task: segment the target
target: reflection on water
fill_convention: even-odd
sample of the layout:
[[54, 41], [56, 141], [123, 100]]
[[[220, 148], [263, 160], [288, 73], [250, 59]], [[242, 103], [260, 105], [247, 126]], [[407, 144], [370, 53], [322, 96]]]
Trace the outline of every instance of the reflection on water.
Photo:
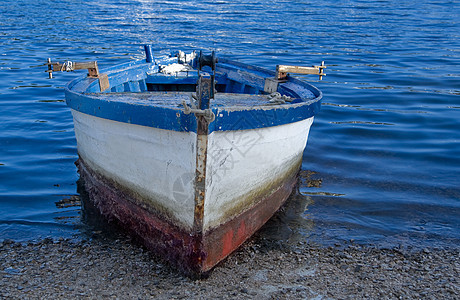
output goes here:
[[103, 216], [101, 214], [97, 207], [93, 203], [89, 197], [89, 195], [84, 186], [83, 181], [79, 179], [77, 182], [77, 189], [79, 194], [79, 198], [81, 202], [81, 222], [82, 226], [79, 228], [80, 234], [76, 237], [80, 239], [82, 238], [84, 239], [99, 238], [116, 239], [120, 237], [125, 236], [125, 233], [119, 225], [115, 222], [110, 222]]
[[273, 243], [283, 245], [290, 245], [294, 246], [306, 242], [314, 230], [315, 226], [315, 223], [313, 219], [309, 218], [308, 209], [309, 205], [313, 204], [312, 198], [301, 194], [297, 191], [293, 191], [286, 203], [261, 229], [257, 236], [264, 239], [268, 240]]

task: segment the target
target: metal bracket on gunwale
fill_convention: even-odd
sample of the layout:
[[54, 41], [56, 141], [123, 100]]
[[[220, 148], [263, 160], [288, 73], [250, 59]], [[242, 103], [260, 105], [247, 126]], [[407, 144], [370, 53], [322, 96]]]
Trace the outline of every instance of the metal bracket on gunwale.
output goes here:
[[98, 67], [96, 61], [79, 63], [80, 62], [73, 62], [69, 61], [62, 64], [58, 62], [52, 63], [50, 57], [45, 65], [49, 66], [47, 71], [50, 79], [53, 77], [52, 73], [58, 71], [64, 71], [68, 72], [76, 70], [85, 69], [89, 70], [87, 76], [91, 78], [99, 78], [99, 84], [101, 92], [107, 90], [110, 86], [107, 74], [99, 73]]

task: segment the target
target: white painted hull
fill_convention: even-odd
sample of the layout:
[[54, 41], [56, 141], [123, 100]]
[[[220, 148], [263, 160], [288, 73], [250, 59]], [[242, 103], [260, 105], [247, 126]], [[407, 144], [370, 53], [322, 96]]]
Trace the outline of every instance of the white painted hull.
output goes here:
[[[194, 220], [195, 200], [196, 145], [197, 133], [172, 131], [113, 121], [96, 117], [72, 110], [79, 155], [93, 171], [140, 195], [145, 202], [145, 206], [155, 209], [184, 229], [192, 229]], [[313, 121], [313, 117], [305, 120], [289, 124], [250, 130], [228, 131], [213, 131], [208, 137], [203, 225], [203, 233], [228, 221], [246, 210], [271, 193], [282, 184], [284, 179], [297, 172], [307, 140], [310, 127]]]
[[218, 226], [258, 202], [268, 193], [267, 189], [277, 189], [286, 177], [298, 171], [304, 150], [306, 145], [310, 127], [313, 121], [313, 117], [305, 120], [285, 125], [248, 130], [234, 131], [215, 131], [208, 136], [208, 147], [206, 193], [204, 216], [204, 230]]
[[[147, 206], [157, 209], [182, 227], [190, 229], [193, 225], [194, 215], [194, 186], [189, 175], [195, 173], [196, 157], [196, 133], [172, 131], [118, 122], [100, 118], [85, 114], [72, 110], [79, 155], [92, 170], [116, 182], [122, 186], [139, 194], [146, 202]], [[183, 195], [192, 195], [187, 198]]]

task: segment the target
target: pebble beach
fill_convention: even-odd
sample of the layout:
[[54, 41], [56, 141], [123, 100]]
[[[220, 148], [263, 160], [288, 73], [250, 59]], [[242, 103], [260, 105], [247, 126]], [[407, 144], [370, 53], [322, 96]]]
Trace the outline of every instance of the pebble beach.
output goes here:
[[193, 299], [460, 299], [459, 275], [460, 271], [459, 250], [427, 249], [413, 251], [397, 249], [380, 249], [370, 246], [348, 245], [344, 247], [320, 247], [301, 242], [295, 245], [280, 244], [257, 235], [216, 267], [206, 279], [194, 280], [183, 276], [154, 255], [127, 238], [113, 239], [101, 237], [81, 241], [44, 239], [38, 242], [22, 243], [6, 240], [0, 244], [0, 299]]

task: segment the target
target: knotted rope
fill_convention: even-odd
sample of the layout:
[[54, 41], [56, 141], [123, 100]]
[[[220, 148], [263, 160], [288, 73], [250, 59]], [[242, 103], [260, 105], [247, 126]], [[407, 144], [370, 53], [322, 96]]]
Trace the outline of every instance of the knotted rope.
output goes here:
[[271, 104], [283, 104], [287, 102], [292, 102], [293, 99], [290, 97], [286, 95], [282, 95], [278, 92], [274, 92], [268, 96], [269, 100], [268, 102]]
[[202, 109], [190, 108], [192, 107], [188, 106], [185, 100], [182, 100], [182, 104], [184, 107], [184, 114], [189, 115], [187, 114], [193, 113], [197, 116], [203, 116], [208, 122], [209, 123], [213, 122], [215, 120], [215, 116], [214, 111], [213, 113], [211, 109], [200, 110]]
[[63, 63], [60, 69], [60, 71], [65, 71], [67, 72], [72, 71], [74, 70], [74, 66], [73, 62], [69, 61]]

